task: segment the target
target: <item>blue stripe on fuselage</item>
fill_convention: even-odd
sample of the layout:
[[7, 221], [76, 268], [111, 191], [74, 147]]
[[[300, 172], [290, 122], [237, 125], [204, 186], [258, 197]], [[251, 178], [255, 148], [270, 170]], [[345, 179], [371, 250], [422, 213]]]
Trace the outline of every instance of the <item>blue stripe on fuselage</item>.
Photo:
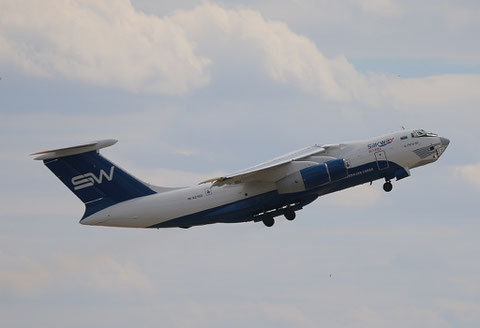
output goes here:
[[289, 204], [300, 203], [304, 206], [313, 201], [319, 196], [348, 188], [357, 185], [384, 178], [391, 179], [395, 178], [395, 172], [402, 167], [393, 162], [389, 161], [387, 169], [380, 170], [376, 161], [352, 168], [349, 168], [347, 177], [332, 183], [316, 188], [302, 192], [289, 194], [279, 194], [276, 190], [238, 201], [164, 222], [150, 226], [149, 228], [182, 227], [186, 227], [216, 223], [225, 223], [246, 222], [254, 220], [254, 215], [260, 213], [274, 209], [280, 208]]

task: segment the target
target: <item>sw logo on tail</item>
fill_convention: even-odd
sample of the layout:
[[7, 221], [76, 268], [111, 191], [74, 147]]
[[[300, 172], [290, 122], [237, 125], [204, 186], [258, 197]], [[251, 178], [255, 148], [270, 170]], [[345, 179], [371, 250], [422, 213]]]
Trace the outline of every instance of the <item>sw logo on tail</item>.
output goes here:
[[115, 166], [111, 166], [109, 175], [103, 170], [100, 170], [99, 176], [98, 177], [94, 175], [94, 174], [90, 172], [85, 174], [76, 176], [71, 179], [72, 184], [75, 186], [74, 189], [75, 190], [83, 189], [84, 188], [93, 186], [95, 181], [99, 184], [101, 184], [104, 176], [108, 181], [112, 181], [113, 177], [114, 170]]

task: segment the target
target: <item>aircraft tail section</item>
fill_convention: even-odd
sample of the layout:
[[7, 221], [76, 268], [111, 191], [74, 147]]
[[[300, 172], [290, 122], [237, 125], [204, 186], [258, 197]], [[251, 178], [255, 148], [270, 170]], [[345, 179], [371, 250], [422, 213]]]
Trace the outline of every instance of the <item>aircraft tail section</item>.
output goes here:
[[42, 160], [47, 167], [85, 204], [86, 208], [84, 217], [88, 216], [102, 209], [120, 202], [156, 193], [145, 184], [126, 172], [104, 157], [99, 154], [98, 149], [106, 147], [116, 143], [116, 140], [103, 140], [96, 142], [83, 145], [33, 154], [39, 156], [34, 159]]

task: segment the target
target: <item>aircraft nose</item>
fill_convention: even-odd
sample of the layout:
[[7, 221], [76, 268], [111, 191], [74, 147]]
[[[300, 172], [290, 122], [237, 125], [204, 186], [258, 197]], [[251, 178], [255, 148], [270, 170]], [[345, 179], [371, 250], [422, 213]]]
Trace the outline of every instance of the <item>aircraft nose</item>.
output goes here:
[[446, 148], [449, 144], [450, 140], [449, 142], [449, 139], [441, 137], [440, 138], [441, 145], [445, 147]]

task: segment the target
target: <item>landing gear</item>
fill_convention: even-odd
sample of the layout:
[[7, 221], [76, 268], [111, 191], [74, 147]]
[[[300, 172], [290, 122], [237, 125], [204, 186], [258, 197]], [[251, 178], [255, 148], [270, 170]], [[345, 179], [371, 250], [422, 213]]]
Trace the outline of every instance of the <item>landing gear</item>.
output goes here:
[[391, 182], [390, 181], [386, 181], [383, 185], [383, 188], [385, 192], [390, 192], [393, 188], [393, 186]]
[[275, 222], [273, 217], [271, 216], [267, 216], [263, 218], [262, 222], [266, 225], [264, 226], [271, 227], [273, 226]]
[[288, 208], [288, 209], [285, 210], [284, 215], [287, 220], [291, 221], [295, 219], [296, 215], [294, 211]]

